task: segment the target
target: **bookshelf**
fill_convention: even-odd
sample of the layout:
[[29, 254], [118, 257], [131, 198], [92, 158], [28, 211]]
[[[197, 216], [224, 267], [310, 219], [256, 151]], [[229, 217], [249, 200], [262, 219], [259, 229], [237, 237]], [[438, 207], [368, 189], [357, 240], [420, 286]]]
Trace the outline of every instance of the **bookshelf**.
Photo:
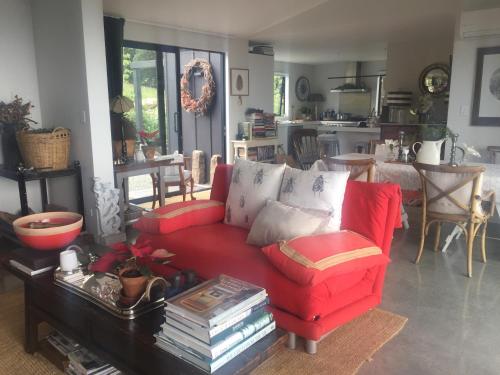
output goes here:
[[275, 157], [278, 152], [278, 147], [282, 145], [278, 137], [266, 138], [247, 140], [235, 140], [231, 141], [232, 145], [232, 151], [235, 159], [240, 158], [247, 160], [271, 163], [275, 161]]

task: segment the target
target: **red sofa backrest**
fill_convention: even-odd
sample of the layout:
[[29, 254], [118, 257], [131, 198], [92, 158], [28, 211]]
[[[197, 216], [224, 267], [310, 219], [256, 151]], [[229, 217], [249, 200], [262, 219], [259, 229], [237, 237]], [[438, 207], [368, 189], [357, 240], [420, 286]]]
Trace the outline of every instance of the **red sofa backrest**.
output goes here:
[[[348, 181], [343, 206], [342, 219], [341, 228], [351, 230], [365, 236], [370, 239], [388, 255], [389, 255], [394, 229], [401, 226], [401, 215], [400, 211], [401, 201], [401, 194], [399, 185], [386, 183], [370, 183], [355, 181]], [[226, 164], [219, 164], [215, 171], [211, 194], [211, 199], [220, 201], [225, 203], [228, 195], [232, 174], [233, 166]]]

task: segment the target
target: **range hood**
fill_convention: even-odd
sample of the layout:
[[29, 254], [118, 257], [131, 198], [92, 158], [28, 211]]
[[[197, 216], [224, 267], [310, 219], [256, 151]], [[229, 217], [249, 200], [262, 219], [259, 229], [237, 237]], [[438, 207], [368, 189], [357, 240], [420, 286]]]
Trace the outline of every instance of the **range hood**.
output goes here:
[[335, 93], [366, 93], [370, 90], [360, 81], [361, 75], [361, 62], [352, 62], [347, 64], [345, 76], [335, 77], [328, 77], [328, 79], [333, 79], [337, 80], [344, 79], [345, 81], [344, 83], [336, 87], [331, 89], [330, 92]]

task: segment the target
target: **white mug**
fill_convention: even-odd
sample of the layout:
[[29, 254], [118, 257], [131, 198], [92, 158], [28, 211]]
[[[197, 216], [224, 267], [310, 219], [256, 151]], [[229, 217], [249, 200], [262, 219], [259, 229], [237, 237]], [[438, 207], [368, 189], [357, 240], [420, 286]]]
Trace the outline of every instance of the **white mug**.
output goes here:
[[78, 268], [78, 264], [77, 255], [75, 251], [76, 250], [65, 250], [60, 253], [60, 266], [61, 270], [65, 272], [69, 272], [73, 271]]

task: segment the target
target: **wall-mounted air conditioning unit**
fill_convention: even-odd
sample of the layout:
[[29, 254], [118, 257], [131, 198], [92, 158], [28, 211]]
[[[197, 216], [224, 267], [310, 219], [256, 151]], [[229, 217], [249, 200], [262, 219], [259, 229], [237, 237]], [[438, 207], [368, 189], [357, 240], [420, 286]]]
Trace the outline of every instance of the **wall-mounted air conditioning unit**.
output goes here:
[[489, 9], [462, 12], [460, 24], [460, 34], [463, 39], [484, 37], [491, 36], [500, 36], [500, 8], [495, 8]]

